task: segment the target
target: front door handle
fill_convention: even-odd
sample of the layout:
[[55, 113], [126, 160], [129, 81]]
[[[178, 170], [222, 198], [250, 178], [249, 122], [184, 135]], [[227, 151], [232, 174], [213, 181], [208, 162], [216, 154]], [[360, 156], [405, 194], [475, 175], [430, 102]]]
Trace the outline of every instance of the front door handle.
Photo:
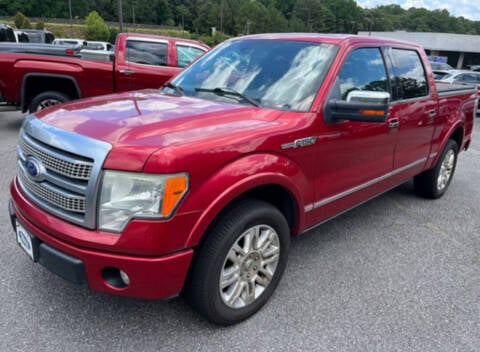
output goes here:
[[135, 71], [127, 69], [121, 69], [119, 72], [122, 74], [127, 75], [131, 75], [135, 73]]
[[431, 119], [436, 117], [437, 116], [437, 112], [433, 110], [428, 112], [428, 117], [431, 118]]

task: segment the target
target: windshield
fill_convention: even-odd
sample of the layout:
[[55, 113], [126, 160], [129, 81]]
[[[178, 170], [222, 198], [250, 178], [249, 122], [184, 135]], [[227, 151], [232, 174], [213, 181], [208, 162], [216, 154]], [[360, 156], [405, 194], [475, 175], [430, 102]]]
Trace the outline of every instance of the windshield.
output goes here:
[[338, 49], [334, 45], [301, 41], [292, 41], [268, 39], [247, 39], [227, 42], [214, 49], [192, 65], [174, 79], [168, 89], [172, 92], [180, 92], [188, 96], [192, 96], [208, 99], [226, 101], [236, 101], [240, 103], [250, 104], [254, 102], [259, 106], [276, 109], [300, 111], [308, 111], [320, 87], [332, 61]]

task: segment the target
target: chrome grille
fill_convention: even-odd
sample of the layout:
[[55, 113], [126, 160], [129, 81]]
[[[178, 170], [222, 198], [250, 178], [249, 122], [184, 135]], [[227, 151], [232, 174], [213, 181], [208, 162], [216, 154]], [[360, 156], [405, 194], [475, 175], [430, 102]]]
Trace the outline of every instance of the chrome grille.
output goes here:
[[56, 189], [47, 183], [43, 182], [39, 183], [34, 182], [28, 179], [24, 172], [19, 172], [19, 178], [23, 186], [38, 197], [62, 209], [70, 212], [81, 213], [85, 213], [85, 196], [78, 196], [70, 194], [64, 194], [60, 189]]
[[88, 180], [91, 174], [93, 163], [93, 161], [81, 161], [79, 160], [71, 161], [63, 159], [59, 156], [55, 156], [44, 150], [37, 148], [30, 144], [27, 144], [25, 140], [20, 142], [20, 147], [25, 155], [32, 155], [36, 156], [41, 160], [45, 167], [62, 175], [76, 179], [84, 180]]
[[94, 229], [96, 224], [96, 207], [99, 190], [100, 178], [102, 166], [111, 148], [110, 144], [71, 132], [60, 129], [52, 125], [46, 123], [31, 115], [26, 118], [19, 135], [18, 154], [18, 183], [23, 192], [30, 200], [49, 213], [81, 226]]

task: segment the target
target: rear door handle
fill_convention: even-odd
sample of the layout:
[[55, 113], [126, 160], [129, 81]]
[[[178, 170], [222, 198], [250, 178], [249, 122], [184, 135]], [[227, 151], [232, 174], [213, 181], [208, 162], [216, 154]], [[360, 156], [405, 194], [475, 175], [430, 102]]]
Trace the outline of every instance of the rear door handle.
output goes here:
[[127, 69], [121, 69], [119, 72], [122, 74], [127, 75], [131, 75], [135, 73], [135, 71]]
[[388, 126], [390, 128], [395, 128], [399, 127], [400, 123], [398, 119], [392, 119], [394, 120], [390, 120]]

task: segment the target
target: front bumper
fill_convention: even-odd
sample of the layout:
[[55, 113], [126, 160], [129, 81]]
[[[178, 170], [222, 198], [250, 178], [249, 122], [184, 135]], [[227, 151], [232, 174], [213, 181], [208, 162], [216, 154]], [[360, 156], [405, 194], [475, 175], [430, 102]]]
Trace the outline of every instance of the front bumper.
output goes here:
[[[170, 297], [178, 294], [182, 289], [193, 254], [193, 249], [188, 249], [168, 255], [157, 257], [134, 256], [84, 248], [67, 243], [42, 230], [27, 219], [11, 199], [9, 206], [9, 211], [12, 224], [15, 231], [17, 220], [33, 237], [33, 245], [37, 255], [36, 260], [51, 271], [71, 282], [78, 284], [87, 284], [92, 290], [133, 297], [152, 299], [158, 299]], [[129, 284], [123, 287], [119, 287], [113, 283], [109, 274], [112, 268], [126, 272], [130, 280]]]

